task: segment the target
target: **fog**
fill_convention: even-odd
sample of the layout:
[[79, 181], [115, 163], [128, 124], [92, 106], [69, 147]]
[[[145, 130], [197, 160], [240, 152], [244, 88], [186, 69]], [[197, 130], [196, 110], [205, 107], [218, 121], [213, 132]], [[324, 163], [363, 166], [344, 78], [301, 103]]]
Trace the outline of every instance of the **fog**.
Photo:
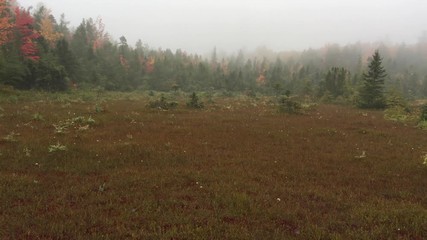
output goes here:
[[[265, 46], [276, 51], [297, 50], [320, 47], [332, 43], [344, 44], [353, 43], [358, 41], [367, 42], [383, 41], [397, 43], [405, 42], [409, 44], [417, 42], [423, 31], [427, 30], [427, 1], [423, 0], [309, 0], [163, 0], [123, 0], [119, 1], [105, 0], [43, 0], [44, 4], [51, 9], [54, 16], [59, 19], [60, 14], [64, 13], [71, 26], [77, 27], [83, 19], [101, 17], [106, 25], [106, 30], [115, 40], [124, 35], [131, 44], [140, 39], [151, 47], [158, 48], [182, 49], [194, 53], [207, 53], [215, 47], [221, 51], [233, 52], [239, 49], [251, 50], [260, 46]], [[23, 7], [38, 6], [39, 0], [18, 0]]]

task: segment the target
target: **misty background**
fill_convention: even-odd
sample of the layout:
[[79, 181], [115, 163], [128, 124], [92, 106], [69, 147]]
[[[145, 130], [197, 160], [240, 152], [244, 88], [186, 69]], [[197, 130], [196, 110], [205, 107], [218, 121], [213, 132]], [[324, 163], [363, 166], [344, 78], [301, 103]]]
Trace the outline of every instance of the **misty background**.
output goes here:
[[[93, 0], [89, 1], [77, 0], [42, 0], [44, 4], [52, 10], [52, 14], [58, 19], [63, 12], [71, 26], [78, 26], [83, 19], [102, 17], [106, 30], [115, 41], [124, 35], [132, 46], [139, 39], [153, 48], [181, 49], [191, 53], [207, 54], [215, 47], [218, 51], [235, 52], [239, 49], [252, 50], [260, 46], [265, 46], [275, 51], [301, 50], [321, 47], [328, 44], [346, 44], [358, 42], [370, 42], [403, 43], [412, 44], [417, 42], [427, 28], [427, 16], [425, 12], [427, 1], [421, 0], [359, 0], [355, 1], [317, 0], [280, 1], [276, 0], [173, 0], [140, 1], [134, 0]], [[38, 0], [20, 0], [19, 3], [26, 8], [30, 6], [36, 7], [42, 2]]]

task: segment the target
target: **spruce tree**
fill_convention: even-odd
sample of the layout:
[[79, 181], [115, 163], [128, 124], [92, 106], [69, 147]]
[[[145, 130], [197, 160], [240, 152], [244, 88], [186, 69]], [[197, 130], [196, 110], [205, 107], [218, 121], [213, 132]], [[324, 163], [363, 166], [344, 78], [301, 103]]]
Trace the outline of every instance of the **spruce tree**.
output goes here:
[[384, 94], [384, 81], [387, 75], [385, 70], [382, 64], [382, 59], [380, 55], [378, 50], [376, 50], [368, 66], [368, 72], [363, 74], [363, 85], [360, 91], [359, 100], [359, 106], [363, 108], [384, 108], [386, 105]]

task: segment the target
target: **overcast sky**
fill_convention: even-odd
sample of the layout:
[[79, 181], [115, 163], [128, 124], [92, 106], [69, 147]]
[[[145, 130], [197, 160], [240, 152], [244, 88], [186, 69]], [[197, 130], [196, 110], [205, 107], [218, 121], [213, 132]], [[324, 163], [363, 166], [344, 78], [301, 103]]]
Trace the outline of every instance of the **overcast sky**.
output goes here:
[[66, 19], [75, 27], [85, 18], [93, 18], [102, 17], [107, 31], [116, 39], [123, 35], [133, 44], [139, 39], [151, 47], [176, 50], [178, 48], [191, 52], [203, 54], [212, 50], [215, 46], [220, 50], [232, 52], [242, 48], [250, 50], [262, 45], [278, 51], [285, 50], [300, 50], [320, 47], [326, 44], [337, 43], [342, 45], [359, 41], [367, 42], [382, 41], [415, 43], [423, 31], [427, 31], [427, 0], [421, 0], [113, 0], [17, 0], [24, 7], [35, 6], [42, 1], [50, 9], [58, 20], [61, 13], [65, 13]]

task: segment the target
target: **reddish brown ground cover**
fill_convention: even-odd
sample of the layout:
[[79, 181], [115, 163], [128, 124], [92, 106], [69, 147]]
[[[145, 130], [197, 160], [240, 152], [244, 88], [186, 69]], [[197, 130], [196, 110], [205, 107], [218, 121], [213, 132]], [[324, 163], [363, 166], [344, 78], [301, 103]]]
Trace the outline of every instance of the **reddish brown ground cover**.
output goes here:
[[[2, 104], [3, 115], [0, 119], [0, 232], [0, 239], [298, 239], [427, 239], [427, 166], [423, 165], [423, 157], [427, 151], [427, 132], [402, 124], [384, 120], [381, 111], [365, 111], [343, 106], [321, 105], [306, 114], [292, 115], [279, 113], [271, 106], [250, 104], [236, 100], [220, 100], [202, 110], [192, 110], [181, 107], [167, 111], [148, 109], [142, 100], [117, 100], [103, 103], [103, 111], [96, 113], [91, 102], [74, 102], [66, 104], [55, 102], [25, 102]], [[76, 122], [64, 134], [56, 134], [54, 125], [80, 116], [88, 119], [90, 115], [96, 123]], [[49, 153], [48, 147], [58, 143], [68, 149]]]

